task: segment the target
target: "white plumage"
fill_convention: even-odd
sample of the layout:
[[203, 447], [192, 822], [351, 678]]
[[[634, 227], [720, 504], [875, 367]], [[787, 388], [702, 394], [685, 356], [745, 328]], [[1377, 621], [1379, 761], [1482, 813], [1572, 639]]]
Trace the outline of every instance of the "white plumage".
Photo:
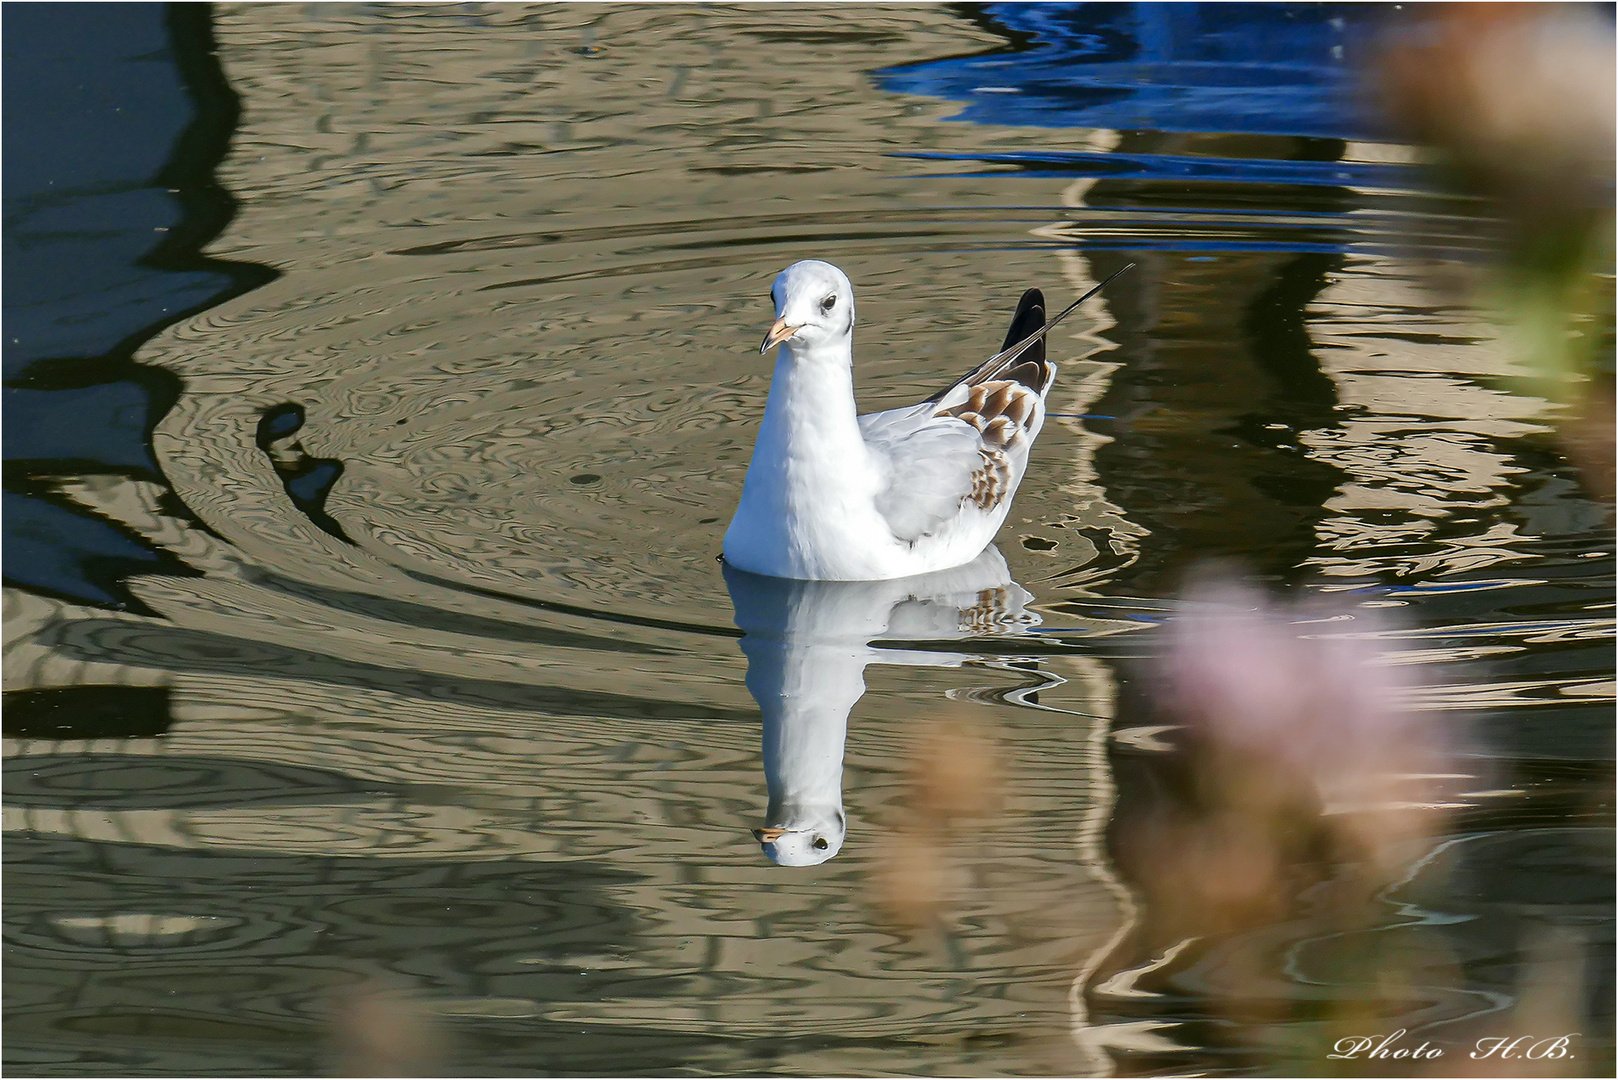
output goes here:
[[760, 351], [781, 345], [764, 414], [737, 511], [724, 539], [724, 556], [728, 563], [753, 573], [808, 580], [878, 580], [931, 572], [969, 562], [988, 546], [1005, 518], [1045, 415], [1045, 399], [1057, 370], [1045, 357], [1044, 335], [1067, 311], [1047, 325], [1040, 291], [1030, 288], [1021, 299], [1004, 350], [941, 392], [916, 406], [857, 416], [852, 381], [853, 288], [845, 274], [827, 262], [810, 260], [792, 264], [776, 278], [772, 291], [777, 318]]
[[748, 662], [746, 685], [759, 704], [763, 720], [762, 755], [769, 800], [764, 826], [753, 833], [767, 857], [784, 866], [810, 866], [834, 857], [843, 846], [847, 830], [842, 791], [843, 761], [849, 713], [865, 691], [864, 670], [872, 663], [940, 667], [958, 667], [968, 656], [937, 648], [872, 647], [873, 639], [887, 637], [909, 641], [963, 638], [985, 633], [1020, 634], [1041, 621], [1025, 607], [1034, 598], [1013, 580], [1001, 553], [991, 545], [968, 564], [921, 576], [877, 581], [793, 581], [723, 568]]

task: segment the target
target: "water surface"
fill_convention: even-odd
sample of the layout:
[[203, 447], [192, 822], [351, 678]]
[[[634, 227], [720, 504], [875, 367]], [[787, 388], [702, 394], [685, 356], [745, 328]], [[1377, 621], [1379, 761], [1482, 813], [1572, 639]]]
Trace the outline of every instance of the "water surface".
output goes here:
[[[1370, 899], [1365, 935], [1422, 934], [1433, 993], [1388, 1026], [1464, 1024], [1516, 1000], [1529, 940], [1546, 927], [1574, 932], [1585, 956], [1581, 1027], [1591, 1057], [1611, 1059], [1611, 520], [1556, 450], [1550, 405], [1513, 389], [1516, 368], [1482, 312], [1430, 289], [1430, 267], [1476, 256], [1475, 208], [1425, 192], [1412, 157], [1340, 98], [1365, 29], [1346, 8], [1198, 23], [1126, 7], [1024, 10], [256, 5], [214, 11], [219, 87], [196, 80], [207, 42], [168, 39], [202, 113], [239, 94], [240, 114], [211, 178], [235, 205], [215, 212], [191, 292], [135, 323], [127, 356], [98, 341], [42, 347], [7, 385], [8, 423], [63, 355], [98, 357], [82, 386], [141, 387], [117, 460], [47, 443], [104, 415], [63, 398], [37, 446], [8, 448], [7, 495], [32, 498], [59, 568], [7, 533], [8, 1067], [18, 1075], [300, 1075], [326, 1068], [330, 1002], [363, 980], [385, 977], [416, 994], [454, 1040], [445, 1068], [475, 1074], [765, 1072], [814, 1075], [1323, 1070], [1305, 1015], [1245, 1026], [1210, 1007], [1231, 942], [1196, 942], [1164, 960], [1150, 905], [1108, 840], [1152, 794], [1152, 740], [1131, 727], [1143, 658], [1186, 568], [1205, 559], [1237, 559], [1265, 583], [1392, 615], [1440, 723], [1465, 724], [1476, 740], [1441, 881], [1419, 897]], [[776, 866], [749, 833], [768, 816], [767, 748], [719, 552], [769, 384], [757, 350], [774, 273], [806, 256], [835, 260], [859, 291], [856, 382], [866, 409], [918, 400], [994, 350], [1025, 286], [1062, 305], [1129, 260], [1138, 264], [1051, 342], [1062, 369], [1045, 430], [999, 545], [1019, 619], [984, 618], [966, 598], [880, 597], [843, 625], [890, 640], [860, 657], [839, 778], [848, 838], [818, 866]], [[955, 845], [943, 933], [908, 935], [874, 901], [905, 811], [907, 748], [947, 717], [995, 732], [1004, 767], [1004, 808]], [[1351, 998], [1359, 989], [1277, 959], [1276, 995]], [[1088, 57], [1107, 66], [1078, 88], [1049, 78]], [[1268, 87], [1262, 109], [1227, 91], [1232, 74]], [[1150, 60], [1160, 92], [1129, 97]]]

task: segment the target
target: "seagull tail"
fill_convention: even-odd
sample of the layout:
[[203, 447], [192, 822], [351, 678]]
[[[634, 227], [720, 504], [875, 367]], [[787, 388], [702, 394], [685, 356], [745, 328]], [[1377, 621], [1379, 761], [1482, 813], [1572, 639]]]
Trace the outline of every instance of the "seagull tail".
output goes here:
[[[928, 398], [925, 403], [941, 403], [958, 399], [956, 391], [998, 379], [1013, 379], [1038, 391], [1042, 397], [1055, 377], [1055, 365], [1046, 361], [1044, 339], [1054, 327], [1113, 280], [1136, 265], [1131, 261], [1108, 276], [1048, 322], [1043, 322], [1043, 298], [1038, 289], [1026, 290], [1020, 302], [1007, 339], [1009, 343], [998, 353], [949, 386]], [[1027, 370], [1022, 369], [1025, 362], [1031, 364]]]
[[[1047, 362], [1045, 341], [1042, 335], [1012, 362], [996, 375], [1000, 378], [1014, 380], [1043, 396], [1055, 378], [1056, 370], [1054, 365]], [[1001, 351], [1008, 350], [1038, 332], [1045, 324], [1044, 296], [1038, 288], [1030, 288], [1021, 297]]]
[[[1037, 288], [1029, 288], [1022, 296], [1018, 304], [1002, 348], [1005, 351], [1036, 332], [1044, 325], [1044, 299], [1041, 290]], [[1043, 359], [1043, 341], [1037, 354], [1023, 354], [1032, 358]]]

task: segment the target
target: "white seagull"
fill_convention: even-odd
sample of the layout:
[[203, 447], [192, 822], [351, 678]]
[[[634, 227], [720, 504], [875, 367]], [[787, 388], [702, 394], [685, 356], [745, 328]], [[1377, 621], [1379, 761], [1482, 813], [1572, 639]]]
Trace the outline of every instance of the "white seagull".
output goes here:
[[1057, 366], [1046, 359], [1044, 339], [1050, 328], [1129, 266], [1125, 266], [1046, 324], [1042, 293], [1029, 288], [1018, 304], [1003, 350], [930, 398], [914, 406], [857, 416], [852, 377], [853, 288], [845, 273], [827, 262], [806, 259], [784, 269], [771, 287], [776, 318], [759, 351], [781, 346], [739, 506], [723, 540], [725, 562], [752, 573], [805, 580], [880, 580], [927, 573], [968, 563], [986, 548], [1006, 517], [1045, 416], [1045, 398], [1055, 378]]

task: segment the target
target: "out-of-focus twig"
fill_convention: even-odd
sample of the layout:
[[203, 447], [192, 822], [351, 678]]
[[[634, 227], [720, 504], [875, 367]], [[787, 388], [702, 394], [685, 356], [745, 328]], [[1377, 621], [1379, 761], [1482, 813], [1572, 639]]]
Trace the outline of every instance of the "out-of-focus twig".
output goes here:
[[999, 810], [1003, 780], [997, 741], [986, 729], [965, 719], [957, 718], [930, 722], [917, 727], [907, 760], [908, 785], [902, 815], [894, 824], [875, 863], [873, 889], [875, 903], [892, 923], [909, 930], [937, 929], [943, 908], [961, 874], [950, 851], [962, 826]]
[[355, 1077], [441, 1076], [449, 1050], [449, 1039], [440, 1022], [421, 998], [410, 995], [390, 983], [373, 979], [346, 991], [335, 1001], [330, 1020], [333, 1075]]

